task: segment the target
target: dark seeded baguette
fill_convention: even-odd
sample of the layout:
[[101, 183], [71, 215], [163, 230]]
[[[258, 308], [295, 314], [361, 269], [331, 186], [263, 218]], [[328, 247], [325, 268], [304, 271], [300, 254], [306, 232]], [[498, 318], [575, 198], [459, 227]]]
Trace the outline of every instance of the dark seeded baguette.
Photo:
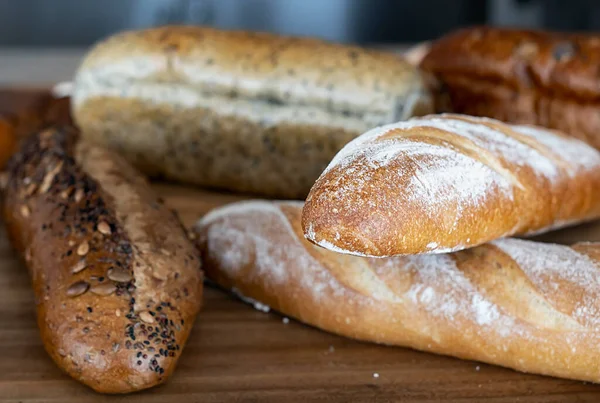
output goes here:
[[5, 194], [4, 215], [11, 241], [24, 258], [31, 276], [35, 293], [39, 326], [45, 348], [57, 364], [71, 376], [99, 392], [124, 393], [145, 389], [164, 382], [173, 371], [200, 307], [202, 291], [202, 275], [198, 256], [176, 216], [158, 201], [144, 178], [114, 153], [79, 140], [75, 130], [68, 128], [47, 129], [26, 139], [8, 164], [9, 176]]
[[432, 99], [418, 70], [396, 55], [306, 38], [287, 37], [264, 33], [219, 30], [205, 27], [173, 26], [117, 34], [101, 42], [90, 51], [76, 74], [73, 95], [73, 116], [87, 139], [117, 150], [147, 175], [160, 176], [187, 183], [282, 198], [304, 198], [312, 185], [334, 155], [349, 141], [371, 127], [433, 112]]

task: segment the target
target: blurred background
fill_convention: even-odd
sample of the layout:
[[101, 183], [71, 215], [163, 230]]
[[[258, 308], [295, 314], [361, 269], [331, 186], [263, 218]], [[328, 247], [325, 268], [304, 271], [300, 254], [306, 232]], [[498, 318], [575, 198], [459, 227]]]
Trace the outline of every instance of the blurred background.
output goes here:
[[335, 41], [374, 44], [412, 43], [433, 38], [459, 26], [487, 23], [491, 24], [549, 28], [559, 30], [592, 30], [600, 28], [600, 1], [593, 0], [195, 0], [0, 0], [0, 47], [85, 47], [116, 31], [166, 24], [197, 24], [266, 31], [287, 34], [318, 36]]
[[313, 36], [339, 42], [381, 47], [393, 52], [401, 52], [415, 43], [436, 38], [458, 27], [479, 24], [526, 27], [570, 31], [591, 31], [600, 29], [600, 0], [594, 0], [0, 0], [0, 87], [46, 87], [57, 82], [70, 80], [85, 53], [93, 43], [118, 31], [168, 24], [209, 25], [222, 28], [267, 31], [282, 34]]

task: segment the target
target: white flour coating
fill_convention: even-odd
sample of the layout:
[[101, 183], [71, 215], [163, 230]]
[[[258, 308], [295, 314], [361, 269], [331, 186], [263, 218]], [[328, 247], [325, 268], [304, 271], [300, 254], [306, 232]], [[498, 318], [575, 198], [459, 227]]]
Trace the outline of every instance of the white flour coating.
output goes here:
[[568, 173], [572, 175], [582, 170], [599, 169], [600, 163], [600, 152], [580, 140], [573, 138], [567, 138], [557, 135], [550, 131], [535, 126], [519, 125], [510, 125], [513, 130], [535, 139], [547, 147], [560, 159], [568, 163], [569, 167]]
[[[324, 172], [328, 172], [333, 166], [344, 166], [350, 164], [358, 158], [366, 155], [370, 158], [369, 152], [363, 149], [369, 144], [393, 130], [400, 130], [404, 131], [420, 127], [432, 127], [452, 133], [457, 136], [467, 138], [478, 146], [519, 166], [529, 166], [538, 174], [551, 179], [560, 174], [556, 163], [536, 150], [501, 132], [485, 125], [486, 121], [500, 123], [491, 119], [462, 116], [468, 118], [470, 122], [451, 118], [457, 115], [429, 115], [429, 116], [413, 118], [405, 121], [378, 127], [369, 131], [350, 142], [336, 155]], [[547, 132], [540, 132], [555, 140], [560, 141], [559, 137]], [[409, 141], [399, 135], [395, 140], [401, 142]], [[387, 154], [387, 162], [394, 159], [392, 154]], [[565, 141], [563, 147], [570, 147], [570, 142]]]
[[[311, 245], [298, 238], [291, 225], [276, 203], [264, 202], [246, 202], [225, 206], [226, 212], [216, 212], [203, 221], [208, 226], [209, 245], [222, 243], [222, 247], [215, 249], [209, 246], [209, 255], [219, 261], [222, 270], [234, 276], [236, 262], [226, 261], [235, 255], [239, 266], [251, 260], [256, 269], [257, 279], [270, 279], [264, 284], [277, 284], [290, 281], [290, 275], [297, 284], [298, 290], [310, 290], [314, 299], [318, 301], [326, 290], [330, 297], [358, 303], [351, 295], [344, 292], [345, 288], [320, 262], [314, 259], [305, 249]], [[438, 255], [425, 255], [383, 259], [352, 258], [353, 270], [360, 276], [367, 299], [371, 304], [383, 299], [387, 304], [402, 303], [406, 298], [419, 306], [435, 317], [443, 317], [459, 326], [462, 319], [471, 321], [496, 333], [503, 338], [512, 333], [521, 331], [512, 318], [501, 313], [500, 309], [475, 288], [457, 267], [450, 254]], [[394, 273], [393, 278], [406, 282], [407, 288], [405, 293], [388, 295], [387, 281], [379, 284], [390, 272]], [[241, 253], [221, 255], [220, 251], [227, 248], [239, 249]], [[232, 231], [242, 235], [238, 238], [231, 238]], [[383, 292], [379, 299], [374, 296], [379, 291]], [[293, 262], [293, 266], [288, 267], [289, 262]], [[401, 288], [403, 284], [393, 285]]]
[[434, 127], [468, 139], [472, 141], [477, 145], [519, 166], [528, 166], [532, 168], [537, 175], [541, 175], [549, 179], [555, 178], [560, 172], [555, 162], [529, 146], [500, 131], [485, 125], [486, 120], [473, 117], [469, 117], [469, 121], [454, 119], [448, 115], [441, 118], [435, 118], [423, 119], [420, 126], [429, 127]]
[[[504, 177], [483, 164], [471, 158], [444, 147], [412, 143], [415, 147], [414, 151], [409, 151], [404, 154], [415, 161], [420, 161], [417, 169], [408, 178], [408, 183], [402, 193], [407, 195], [407, 199], [412, 205], [423, 206], [424, 213], [435, 217], [442, 208], [449, 209], [456, 203], [455, 222], [460, 218], [464, 209], [482, 205], [490, 194], [498, 192], [511, 201], [513, 196], [511, 183]], [[400, 173], [400, 177], [408, 174], [405, 173]], [[429, 155], [433, 158], [425, 158]]]
[[[334, 294], [344, 292], [333, 276], [328, 272], [306, 251], [305, 246], [297, 236], [289, 222], [276, 203], [261, 201], [244, 201], [246, 202], [233, 203], [212, 211], [203, 217], [195, 226], [198, 230], [208, 226], [207, 241], [210, 257], [220, 262], [221, 269], [233, 276], [249, 262], [257, 266], [257, 276], [267, 276], [275, 283], [284, 283], [290, 274], [287, 262], [292, 261], [304, 270], [298, 280], [313, 292], [314, 298], [319, 299], [327, 288]], [[301, 207], [302, 202], [290, 201], [279, 204]], [[273, 242], [270, 234], [277, 233], [277, 242]]]
[[231, 290], [232, 293], [241, 300], [246, 303], [254, 306], [255, 309], [260, 311], [266, 313], [270, 312], [271, 308], [267, 305], [260, 302], [252, 298], [243, 295], [237, 288], [233, 287]]
[[516, 239], [503, 239], [491, 242], [509, 255], [514, 261], [520, 265], [521, 269], [542, 292], [547, 295], [561, 295], [561, 288], [572, 284], [581, 290], [581, 296], [572, 315], [576, 320], [600, 330], [600, 267], [595, 261], [567, 246], [542, 243]]
[[511, 332], [517, 329], [513, 319], [502, 314], [498, 308], [476, 289], [458, 268], [450, 254], [428, 255], [408, 256], [404, 258], [392, 258], [380, 260], [371, 260], [376, 271], [382, 273], [391, 270], [402, 272], [413, 272], [412, 283], [406, 295], [412, 302], [422, 307], [435, 317], [444, 317], [451, 323], [459, 317], [463, 317], [480, 325], [493, 328], [503, 337], [508, 336], [507, 330]]

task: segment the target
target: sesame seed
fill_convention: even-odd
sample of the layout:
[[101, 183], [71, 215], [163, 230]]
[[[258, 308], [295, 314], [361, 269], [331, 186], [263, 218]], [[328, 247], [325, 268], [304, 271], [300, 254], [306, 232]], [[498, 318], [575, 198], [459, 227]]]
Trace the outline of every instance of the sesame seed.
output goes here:
[[373, 373], [373, 377], [375, 378], [379, 378], [379, 374], [377, 373]]
[[100, 233], [104, 235], [110, 235], [112, 231], [110, 225], [104, 221], [102, 221], [98, 223], [97, 228]]
[[155, 321], [154, 317], [147, 311], [143, 311], [139, 313], [139, 316], [141, 320], [147, 323], [154, 323]]
[[115, 314], [118, 318], [119, 317], [121, 316], [121, 311], [120, 309], [116, 309]]
[[69, 297], [73, 297], [78, 296], [85, 293], [89, 289], [89, 285], [88, 283], [83, 281], [79, 281], [79, 282], [74, 283], [70, 286], [69, 287], [66, 292]]
[[61, 192], [60, 195], [62, 199], [68, 199], [70, 195], [71, 191], [71, 189], [70, 188]]
[[78, 203], [83, 199], [84, 195], [84, 191], [81, 189], [77, 189], [75, 193], [74, 200]]
[[85, 261], [83, 260], [81, 260], [73, 266], [71, 270], [71, 273], [74, 274], [78, 273], [86, 269], [87, 265]]
[[20, 211], [21, 215], [25, 218], [28, 218], [30, 215], [30, 210], [28, 206], [26, 205], [22, 205], [20, 209]]
[[90, 291], [95, 294], [105, 296], [110, 295], [116, 291], [116, 287], [117, 286], [112, 283], [102, 283], [104, 284], [99, 284], [92, 287]]
[[28, 185], [25, 192], [27, 196], [31, 196], [36, 190], [37, 189], [37, 185], [34, 183], [32, 183]]
[[77, 254], [80, 256], [84, 256], [89, 252], [90, 246], [89, 248], [89, 243], [86, 241], [84, 241], [84, 242], [80, 244], [77, 250]]
[[285, 317], [282, 319], [282, 321], [284, 324], [288, 324], [289, 322], [289, 318]]
[[108, 270], [107, 274], [108, 278], [114, 281], [124, 283], [128, 282], [132, 280], [132, 276], [130, 272], [128, 270], [118, 267], [113, 267]]
[[71, 247], [72, 247], [77, 243], [73, 240], [69, 240], [68, 242], [68, 246]]

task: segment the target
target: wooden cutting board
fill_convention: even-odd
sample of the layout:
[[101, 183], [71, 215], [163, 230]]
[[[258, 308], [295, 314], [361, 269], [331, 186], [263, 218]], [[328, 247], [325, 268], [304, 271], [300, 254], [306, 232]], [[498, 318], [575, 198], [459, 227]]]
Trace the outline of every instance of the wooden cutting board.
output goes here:
[[[276, 313], [262, 313], [218, 290], [207, 287], [203, 309], [174, 374], [167, 384], [147, 391], [116, 398], [97, 394], [62, 373], [45, 353], [36, 326], [33, 297], [26, 269], [13, 253], [0, 222], [0, 376], [0, 402], [161, 402], [296, 402], [384, 402], [393, 401], [416, 402], [450, 401], [455, 402], [595, 402], [600, 401], [600, 385], [525, 374], [494, 366], [399, 348], [362, 343], [329, 334], [292, 320], [287, 323]], [[165, 198], [166, 203], [177, 210], [188, 227], [211, 208], [248, 197], [163, 184], [155, 184], [156, 191]], [[544, 237], [555, 241], [600, 240], [600, 222], [558, 232]], [[0, 92], [0, 111], [14, 108], [13, 99], [21, 107], [34, 95], [13, 91], [12, 95]]]

